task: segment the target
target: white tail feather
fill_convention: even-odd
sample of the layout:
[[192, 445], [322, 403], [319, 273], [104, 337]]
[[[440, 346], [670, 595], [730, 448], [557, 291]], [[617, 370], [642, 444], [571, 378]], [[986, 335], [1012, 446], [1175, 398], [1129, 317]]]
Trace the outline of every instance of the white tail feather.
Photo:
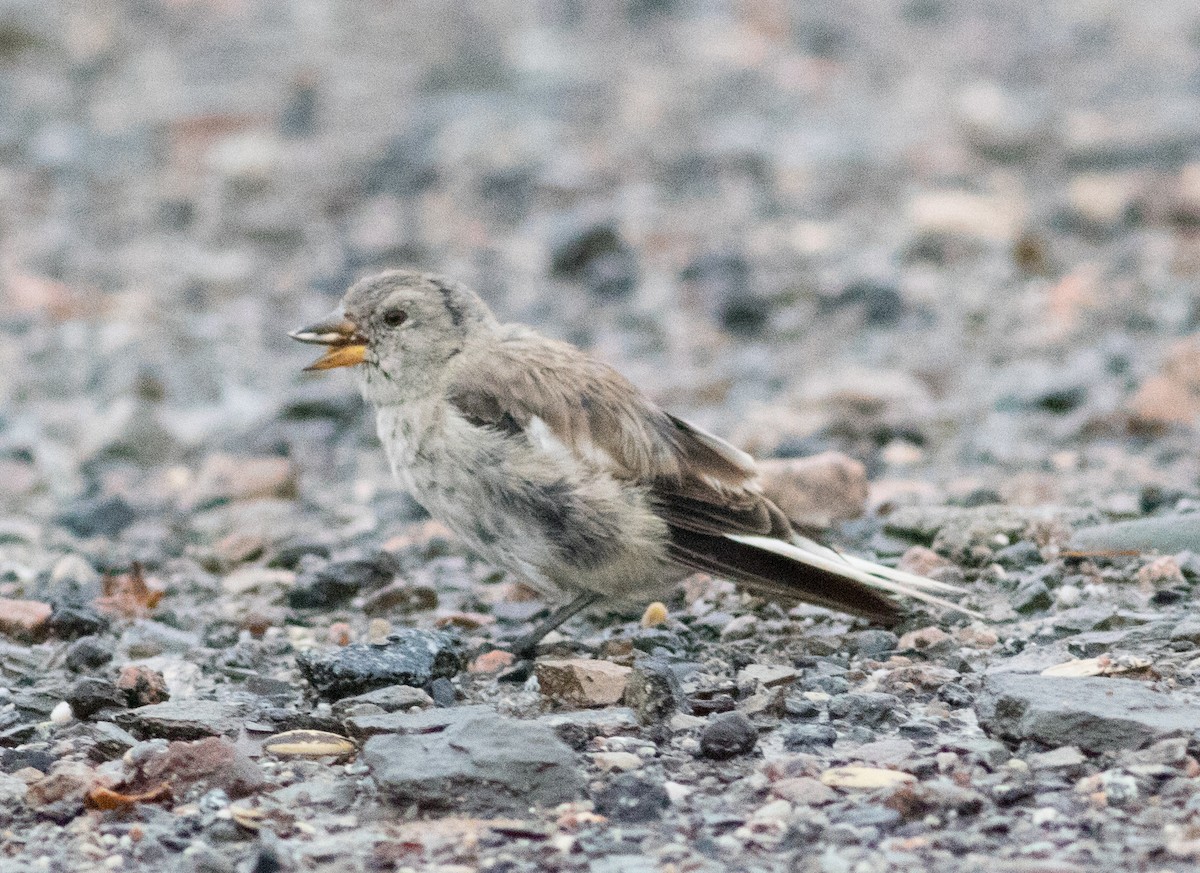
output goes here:
[[794, 544], [767, 537], [751, 535], [729, 535], [730, 539], [779, 554], [837, 575], [852, 579], [873, 588], [981, 619], [981, 614], [931, 593], [935, 591], [946, 593], [965, 593], [959, 587], [929, 579], [852, 556], [844, 555], [800, 536]]

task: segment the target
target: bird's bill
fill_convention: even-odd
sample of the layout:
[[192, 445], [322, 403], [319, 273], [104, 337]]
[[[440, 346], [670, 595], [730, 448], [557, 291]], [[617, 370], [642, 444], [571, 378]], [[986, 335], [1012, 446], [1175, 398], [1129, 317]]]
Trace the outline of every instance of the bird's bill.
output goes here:
[[317, 324], [290, 333], [291, 337], [301, 342], [329, 346], [328, 350], [319, 358], [307, 367], [304, 371], [317, 371], [358, 365], [364, 362], [366, 350], [366, 339], [360, 332], [356, 324], [340, 312], [336, 312]]

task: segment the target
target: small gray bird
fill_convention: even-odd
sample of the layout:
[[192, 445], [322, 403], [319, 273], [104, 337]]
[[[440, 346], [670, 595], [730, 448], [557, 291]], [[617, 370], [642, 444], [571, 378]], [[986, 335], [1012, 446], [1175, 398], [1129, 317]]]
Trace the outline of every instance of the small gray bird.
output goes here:
[[572, 599], [514, 645], [517, 652], [529, 653], [543, 636], [575, 614], [603, 600], [647, 603], [697, 569], [734, 581], [755, 594], [787, 602], [804, 601], [892, 625], [900, 615], [888, 592], [957, 608], [934, 595], [960, 589], [834, 551], [797, 535], [782, 512], [762, 494], [750, 455], [659, 408], [616, 371], [570, 345], [543, 337], [521, 324], [501, 324], [474, 291], [444, 277], [409, 271], [390, 271], [359, 281], [345, 294], [341, 309], [326, 321], [290, 334], [298, 340], [330, 347], [308, 370], [357, 366], [362, 393], [376, 408], [378, 434], [396, 476], [420, 503], [484, 559], [518, 575], [551, 599]]

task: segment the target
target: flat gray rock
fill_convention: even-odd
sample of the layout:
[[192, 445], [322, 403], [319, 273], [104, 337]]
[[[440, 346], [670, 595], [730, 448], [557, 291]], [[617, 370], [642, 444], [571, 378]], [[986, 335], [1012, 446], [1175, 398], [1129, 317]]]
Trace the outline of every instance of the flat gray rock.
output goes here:
[[1184, 703], [1133, 680], [1110, 678], [1072, 678], [1010, 673], [999, 673], [986, 678], [977, 703], [978, 721], [989, 733], [1011, 741], [1034, 740], [1053, 747], [1072, 745], [1087, 753], [1141, 748], [1166, 737], [1192, 734], [1200, 723], [1200, 706]]
[[437, 733], [462, 722], [481, 717], [495, 717], [495, 708], [486, 705], [477, 704], [454, 707], [437, 708], [415, 712], [380, 713], [348, 717], [343, 724], [350, 735], [359, 740], [383, 734], [397, 734], [401, 735]]
[[395, 685], [424, 687], [437, 678], [454, 676], [462, 667], [453, 637], [443, 632], [413, 629], [405, 629], [391, 635], [384, 644], [353, 644], [322, 651], [303, 652], [297, 656], [297, 664], [304, 677], [325, 700], [336, 700]]
[[585, 782], [571, 750], [546, 726], [488, 715], [475, 717], [452, 725], [438, 733], [374, 736], [366, 742], [360, 758], [371, 770], [381, 792], [395, 803], [485, 814], [501, 813], [522, 814], [531, 806], [556, 804], [581, 797]]
[[115, 719], [116, 723], [142, 739], [161, 738], [172, 740], [194, 740], [212, 736], [236, 736], [241, 729], [245, 708], [242, 704], [204, 700], [173, 700], [164, 703], [148, 705], [116, 714]]
[[1076, 530], [1069, 543], [1069, 548], [1083, 551], [1121, 550], [1156, 551], [1169, 554], [1200, 548], [1200, 513], [1195, 513], [1122, 521]]

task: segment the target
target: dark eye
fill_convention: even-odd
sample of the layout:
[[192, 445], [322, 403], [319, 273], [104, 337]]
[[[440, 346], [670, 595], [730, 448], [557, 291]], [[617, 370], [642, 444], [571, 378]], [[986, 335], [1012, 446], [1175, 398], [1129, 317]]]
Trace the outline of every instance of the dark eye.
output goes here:
[[384, 313], [383, 317], [383, 321], [386, 326], [394, 328], [401, 326], [407, 319], [407, 314], [404, 310], [398, 309], [393, 309]]

